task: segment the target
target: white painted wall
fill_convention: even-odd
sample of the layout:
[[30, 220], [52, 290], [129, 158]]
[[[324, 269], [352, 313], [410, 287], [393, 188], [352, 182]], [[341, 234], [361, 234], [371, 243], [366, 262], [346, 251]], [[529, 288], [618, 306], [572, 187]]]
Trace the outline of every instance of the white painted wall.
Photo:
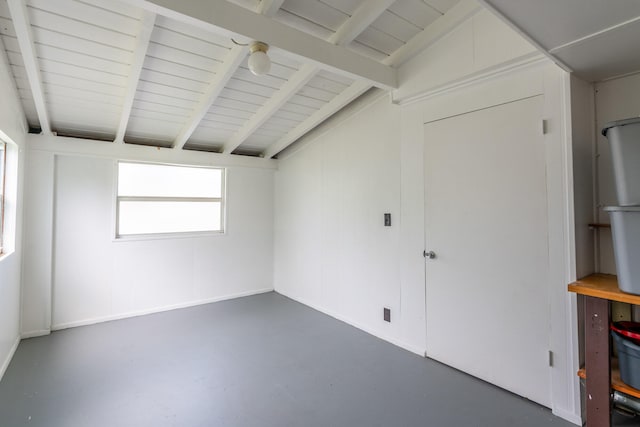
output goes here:
[[[400, 69], [401, 86], [392, 97], [404, 105], [394, 105], [386, 98], [379, 98], [366, 108], [323, 133], [316, 133], [283, 156], [276, 174], [275, 287], [277, 291], [417, 353], [424, 354], [426, 348], [425, 311], [424, 241], [423, 124], [428, 121], [532, 96], [543, 95], [548, 134], [546, 138], [550, 256], [551, 333], [550, 348], [554, 351], [556, 363], [552, 370], [553, 413], [580, 424], [579, 392], [575, 371], [577, 367], [577, 336], [573, 337], [576, 316], [575, 299], [566, 292], [566, 285], [575, 275], [573, 245], [569, 244], [573, 227], [570, 161], [568, 110], [568, 75], [535, 54], [534, 50], [497, 19], [483, 11]], [[389, 325], [382, 320], [382, 307], [392, 308], [392, 321]], [[393, 227], [383, 227], [383, 212], [393, 213]]]
[[[29, 207], [25, 220], [28, 232], [25, 238], [25, 273], [23, 307], [23, 334], [36, 335], [56, 329], [196, 304], [272, 290], [273, 246], [273, 169], [227, 166], [227, 229], [224, 235], [122, 241], [113, 239], [114, 190], [116, 166], [115, 159], [108, 156], [75, 155], [68, 150], [41, 150], [35, 140], [28, 167]], [[102, 143], [83, 141], [85, 145]]]
[[[598, 207], [597, 214], [597, 222], [610, 223], [608, 214], [602, 208], [606, 206], [611, 206], [617, 204], [613, 174], [611, 153], [609, 143], [605, 137], [601, 135], [601, 130], [607, 122], [640, 116], [640, 73], [598, 83], [595, 84], [596, 135], [597, 141], [596, 153], [597, 193], [596, 203]], [[610, 229], [603, 229], [599, 232], [599, 264], [600, 272], [612, 274], [616, 273], [611, 234]]]
[[0, 102], [0, 132], [4, 134], [3, 138], [12, 140], [15, 145], [9, 145], [9, 159], [17, 158], [17, 162], [9, 161], [7, 165], [7, 175], [6, 190], [8, 199], [18, 203], [10, 205], [6, 212], [6, 235], [10, 240], [7, 255], [0, 256], [0, 380], [4, 373], [19, 341], [20, 336], [19, 331], [20, 292], [22, 247], [21, 243], [22, 235], [22, 205], [24, 162], [24, 138], [26, 131], [26, 124], [21, 106], [2, 44], [0, 42], [0, 93], [2, 93], [2, 102]]
[[[400, 108], [389, 104], [388, 98], [382, 98], [346, 122], [316, 139], [313, 143], [282, 162], [276, 175], [276, 248], [275, 281], [276, 291], [422, 354], [424, 346], [419, 342], [404, 341], [402, 334], [401, 296], [398, 290], [400, 251]], [[383, 307], [391, 308], [393, 323], [383, 322]], [[391, 213], [392, 227], [384, 227], [384, 213]]]

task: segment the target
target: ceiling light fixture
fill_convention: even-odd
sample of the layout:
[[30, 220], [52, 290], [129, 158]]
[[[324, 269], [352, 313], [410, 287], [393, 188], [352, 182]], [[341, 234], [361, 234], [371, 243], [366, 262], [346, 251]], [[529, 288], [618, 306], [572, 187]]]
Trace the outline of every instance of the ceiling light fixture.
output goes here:
[[254, 75], [259, 76], [267, 74], [269, 71], [271, 66], [271, 62], [267, 52], [269, 48], [269, 45], [263, 42], [258, 41], [254, 41], [249, 44], [250, 51], [251, 53], [248, 60], [248, 65], [249, 69]]

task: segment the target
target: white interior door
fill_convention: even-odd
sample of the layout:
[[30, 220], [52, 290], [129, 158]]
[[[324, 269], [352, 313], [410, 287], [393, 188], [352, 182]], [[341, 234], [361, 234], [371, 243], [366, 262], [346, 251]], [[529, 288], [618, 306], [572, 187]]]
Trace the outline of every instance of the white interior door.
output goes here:
[[542, 97], [538, 96], [425, 124], [425, 190], [426, 250], [435, 252], [435, 259], [426, 259], [427, 356], [435, 359], [544, 405], [551, 406], [549, 355], [548, 284], [549, 270], [545, 149], [542, 128]]

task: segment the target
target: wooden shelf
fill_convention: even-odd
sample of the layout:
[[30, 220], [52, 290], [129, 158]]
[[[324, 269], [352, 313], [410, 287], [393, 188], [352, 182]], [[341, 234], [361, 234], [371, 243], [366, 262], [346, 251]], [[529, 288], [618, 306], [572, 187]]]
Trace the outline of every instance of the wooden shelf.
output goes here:
[[[615, 361], [612, 361], [611, 380], [611, 388], [618, 391], [639, 399], [640, 399], [640, 390], [631, 387], [622, 382], [620, 376], [620, 372]], [[578, 371], [578, 376], [583, 379], [587, 379], [586, 370], [583, 368]]]
[[588, 227], [594, 229], [598, 229], [602, 228], [609, 229], [611, 228], [611, 224], [605, 223], [592, 223], [588, 224]]
[[618, 285], [617, 276], [597, 273], [586, 277], [568, 285], [568, 290], [575, 293], [588, 296], [637, 305], [640, 305], [640, 295], [636, 295], [623, 292], [619, 290]]

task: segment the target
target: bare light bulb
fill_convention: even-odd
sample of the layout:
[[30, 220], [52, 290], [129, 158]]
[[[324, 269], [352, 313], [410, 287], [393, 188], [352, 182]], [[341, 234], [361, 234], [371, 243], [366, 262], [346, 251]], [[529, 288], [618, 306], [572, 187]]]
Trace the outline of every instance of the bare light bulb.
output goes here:
[[255, 75], [258, 76], [266, 74], [269, 72], [271, 65], [271, 61], [267, 54], [268, 46], [266, 43], [258, 42], [253, 42], [250, 46], [251, 55], [249, 56], [248, 63], [249, 70]]

